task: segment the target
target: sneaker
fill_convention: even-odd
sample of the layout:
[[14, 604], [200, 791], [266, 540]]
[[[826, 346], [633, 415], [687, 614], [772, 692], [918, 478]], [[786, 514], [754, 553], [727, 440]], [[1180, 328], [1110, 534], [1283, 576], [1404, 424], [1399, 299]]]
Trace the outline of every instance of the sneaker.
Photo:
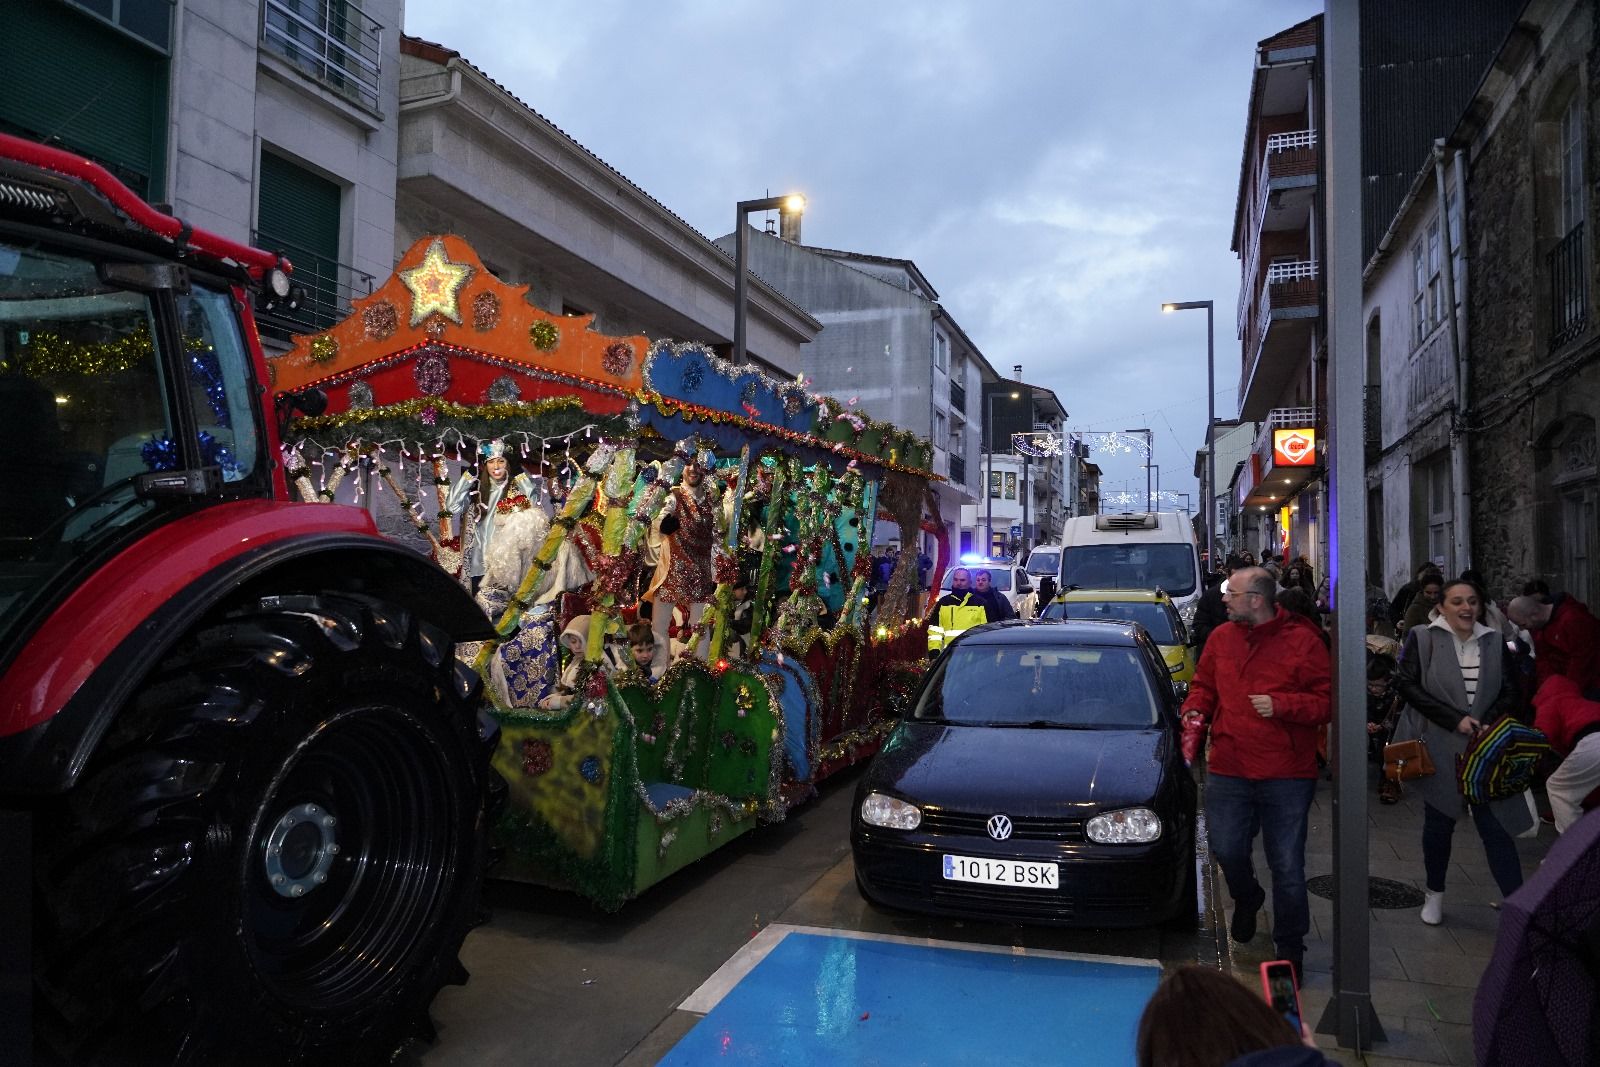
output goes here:
[[1230, 926], [1230, 936], [1233, 941], [1239, 943], [1249, 942], [1256, 934], [1258, 913], [1264, 902], [1264, 893], [1253, 902], [1236, 902]]
[[1378, 798], [1381, 804], [1390, 805], [1398, 803], [1401, 797], [1401, 789], [1399, 783], [1387, 778], [1380, 780], [1378, 791]]
[[1442, 924], [1443, 918], [1443, 905], [1444, 895], [1443, 891], [1436, 892], [1429, 890], [1425, 890], [1425, 902], [1420, 914], [1421, 919], [1425, 924], [1437, 926]]

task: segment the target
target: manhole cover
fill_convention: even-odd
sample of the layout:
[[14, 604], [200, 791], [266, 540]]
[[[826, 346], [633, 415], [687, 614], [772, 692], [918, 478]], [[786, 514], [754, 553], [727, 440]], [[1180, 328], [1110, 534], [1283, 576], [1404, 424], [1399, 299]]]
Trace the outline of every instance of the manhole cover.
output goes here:
[[[1423, 893], [1410, 884], [1383, 878], [1369, 877], [1368, 882], [1369, 907], [1380, 909], [1402, 909], [1422, 906], [1424, 900]], [[1306, 884], [1308, 892], [1326, 899], [1332, 899], [1334, 894], [1334, 879], [1332, 875], [1323, 875], [1308, 879]]]

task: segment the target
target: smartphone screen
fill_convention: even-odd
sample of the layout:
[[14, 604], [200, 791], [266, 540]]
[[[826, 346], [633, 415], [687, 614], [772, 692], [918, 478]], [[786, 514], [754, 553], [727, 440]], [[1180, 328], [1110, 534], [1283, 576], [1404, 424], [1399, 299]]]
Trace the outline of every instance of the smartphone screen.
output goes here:
[[1264, 993], [1272, 1007], [1286, 1018], [1294, 1032], [1298, 1035], [1302, 1032], [1301, 1013], [1292, 965], [1286, 961], [1275, 961], [1261, 964], [1261, 971]]

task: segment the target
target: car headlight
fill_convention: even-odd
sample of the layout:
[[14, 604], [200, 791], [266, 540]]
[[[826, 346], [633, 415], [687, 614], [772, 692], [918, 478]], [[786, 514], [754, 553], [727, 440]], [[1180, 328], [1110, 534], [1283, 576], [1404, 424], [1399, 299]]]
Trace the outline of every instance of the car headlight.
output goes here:
[[921, 812], [917, 807], [904, 801], [873, 791], [864, 800], [861, 807], [861, 819], [869, 825], [902, 830], [911, 830], [920, 826]]
[[1199, 604], [1199, 597], [1192, 599], [1179, 608], [1179, 616], [1186, 628], [1192, 628], [1196, 617]]
[[1105, 844], [1146, 843], [1157, 840], [1161, 833], [1161, 820], [1155, 813], [1144, 806], [1100, 814], [1088, 820], [1085, 829], [1086, 834], [1091, 841]]

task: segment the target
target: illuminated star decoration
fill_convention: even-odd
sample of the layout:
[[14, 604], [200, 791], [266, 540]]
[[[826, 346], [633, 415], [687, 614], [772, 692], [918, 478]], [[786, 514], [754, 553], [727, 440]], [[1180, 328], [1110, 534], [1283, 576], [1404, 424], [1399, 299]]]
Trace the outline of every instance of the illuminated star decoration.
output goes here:
[[437, 312], [459, 325], [461, 321], [458, 299], [461, 290], [474, 274], [474, 267], [448, 260], [442, 240], [436, 238], [431, 242], [421, 263], [416, 267], [400, 272], [400, 277], [412, 296], [410, 326], [417, 327], [432, 313]]

